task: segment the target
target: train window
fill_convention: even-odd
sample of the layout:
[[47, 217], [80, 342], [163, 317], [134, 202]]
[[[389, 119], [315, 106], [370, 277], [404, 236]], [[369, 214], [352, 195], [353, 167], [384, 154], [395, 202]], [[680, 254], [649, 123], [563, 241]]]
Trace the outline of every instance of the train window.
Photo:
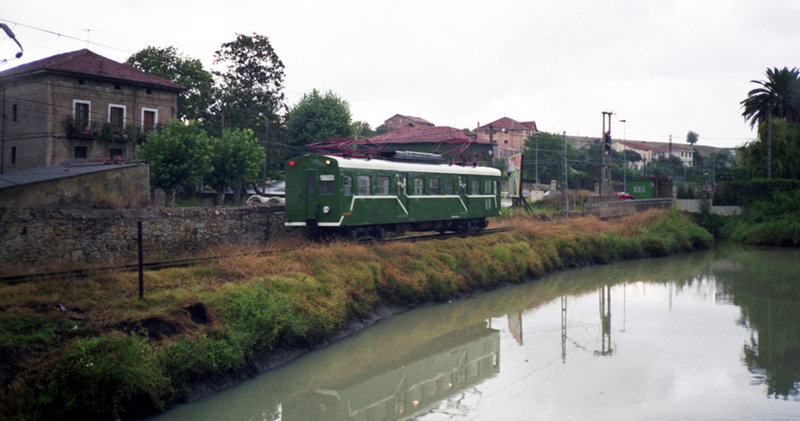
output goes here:
[[474, 195], [479, 195], [480, 193], [480, 181], [478, 180], [471, 180], [471, 194]]
[[343, 175], [342, 178], [342, 182], [344, 189], [344, 193], [346, 196], [350, 196], [353, 194], [352, 177], [351, 175]]
[[445, 178], [444, 194], [447, 195], [453, 195], [454, 193], [454, 180], [451, 178]]
[[390, 192], [390, 176], [377, 176], [377, 184], [376, 186], [378, 195], [388, 195]]
[[320, 176], [320, 194], [325, 195], [334, 195], [334, 187], [335, 179], [334, 175], [330, 174], [324, 174]]
[[424, 193], [424, 179], [422, 178], [414, 178], [414, 195], [423, 195]]
[[494, 194], [492, 188], [492, 181], [488, 180], [486, 181], [485, 182], [485, 194]]
[[368, 175], [359, 175], [357, 178], [358, 185], [357, 186], [358, 195], [369, 195], [371, 190], [371, 184], [370, 186], [371, 177]]
[[496, 181], [494, 181], [493, 185], [494, 187], [494, 191], [493, 189], [492, 194], [496, 194], [494, 193], [498, 191], [498, 184], [497, 186], [498, 182]]
[[430, 188], [430, 194], [432, 195], [436, 195], [440, 194], [440, 179], [436, 178], [432, 178], [429, 180]]

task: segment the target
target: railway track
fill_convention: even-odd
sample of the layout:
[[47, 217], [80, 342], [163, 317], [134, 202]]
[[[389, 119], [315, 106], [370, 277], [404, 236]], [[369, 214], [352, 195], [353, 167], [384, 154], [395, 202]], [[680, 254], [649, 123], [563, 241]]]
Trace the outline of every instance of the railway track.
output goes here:
[[[109, 266], [94, 267], [61, 271], [43, 272], [30, 274], [0, 275], [0, 284], [10, 285], [39, 280], [65, 280], [85, 278], [92, 274], [111, 271], [122, 272], [136, 272], [139, 268], [138, 262], [129, 264]], [[436, 239], [440, 240], [455, 237], [483, 236], [508, 231], [516, 227], [511, 226], [486, 229], [480, 231], [467, 233], [435, 233], [386, 238], [375, 242], [379, 243], [402, 242], [412, 242]], [[237, 255], [230, 254], [226, 255], [195, 257], [147, 262], [143, 263], [142, 268], [149, 271], [180, 267], [186, 267], [231, 257]], [[290, 252], [298, 248], [292, 248], [269, 250], [262, 250], [257, 254], [262, 256], [272, 254]]]

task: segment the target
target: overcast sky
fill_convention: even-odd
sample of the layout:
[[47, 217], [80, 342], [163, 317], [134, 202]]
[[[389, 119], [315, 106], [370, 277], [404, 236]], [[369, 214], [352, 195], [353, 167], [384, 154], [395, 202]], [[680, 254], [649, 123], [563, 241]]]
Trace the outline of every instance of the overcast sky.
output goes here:
[[25, 49], [22, 59], [13, 59], [18, 47], [5, 37], [0, 42], [0, 70], [63, 52], [86, 48], [120, 62], [147, 46], [175, 46], [183, 55], [200, 60], [211, 71], [213, 54], [222, 43], [234, 40], [237, 33], [267, 35], [285, 66], [285, 91], [290, 107], [311, 89], [332, 90], [349, 102], [354, 120], [367, 120], [374, 128], [396, 113], [420, 117], [442, 126], [473, 128], [505, 116], [521, 121], [534, 120], [541, 131], [600, 137], [603, 111], [613, 111], [613, 138], [643, 140], [684, 142], [689, 129], [699, 134], [699, 144], [732, 148], [756, 137], [743, 119], [739, 103], [754, 86], [751, 79], [763, 79], [767, 67], [800, 67], [800, 2], [795, 0], [665, 1], [656, 0], [492, 1], [382, 1], [289, 0], [275, 1], [191, 1], [147, 0], [125, 1], [1, 0], [0, 19], [10, 26]]

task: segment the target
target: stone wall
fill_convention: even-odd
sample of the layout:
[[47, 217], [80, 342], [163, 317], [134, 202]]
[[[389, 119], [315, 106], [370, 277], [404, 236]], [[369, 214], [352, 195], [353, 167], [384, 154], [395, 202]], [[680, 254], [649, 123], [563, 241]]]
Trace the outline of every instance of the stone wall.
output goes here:
[[143, 222], [143, 245], [145, 262], [190, 256], [224, 244], [259, 245], [292, 234], [283, 225], [283, 208], [247, 207], [243, 208], [181, 208], [128, 210], [51, 208], [31, 209], [0, 208], [0, 274], [9, 274], [63, 269], [69, 266], [122, 264], [135, 263], [137, 259], [137, 222]]

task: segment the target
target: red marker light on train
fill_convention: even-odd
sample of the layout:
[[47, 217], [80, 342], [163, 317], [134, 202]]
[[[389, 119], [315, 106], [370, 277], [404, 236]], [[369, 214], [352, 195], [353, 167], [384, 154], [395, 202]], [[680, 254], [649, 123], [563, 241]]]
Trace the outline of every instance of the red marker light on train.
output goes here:
[[291, 167], [295, 166], [295, 161], [289, 161], [289, 166]]

